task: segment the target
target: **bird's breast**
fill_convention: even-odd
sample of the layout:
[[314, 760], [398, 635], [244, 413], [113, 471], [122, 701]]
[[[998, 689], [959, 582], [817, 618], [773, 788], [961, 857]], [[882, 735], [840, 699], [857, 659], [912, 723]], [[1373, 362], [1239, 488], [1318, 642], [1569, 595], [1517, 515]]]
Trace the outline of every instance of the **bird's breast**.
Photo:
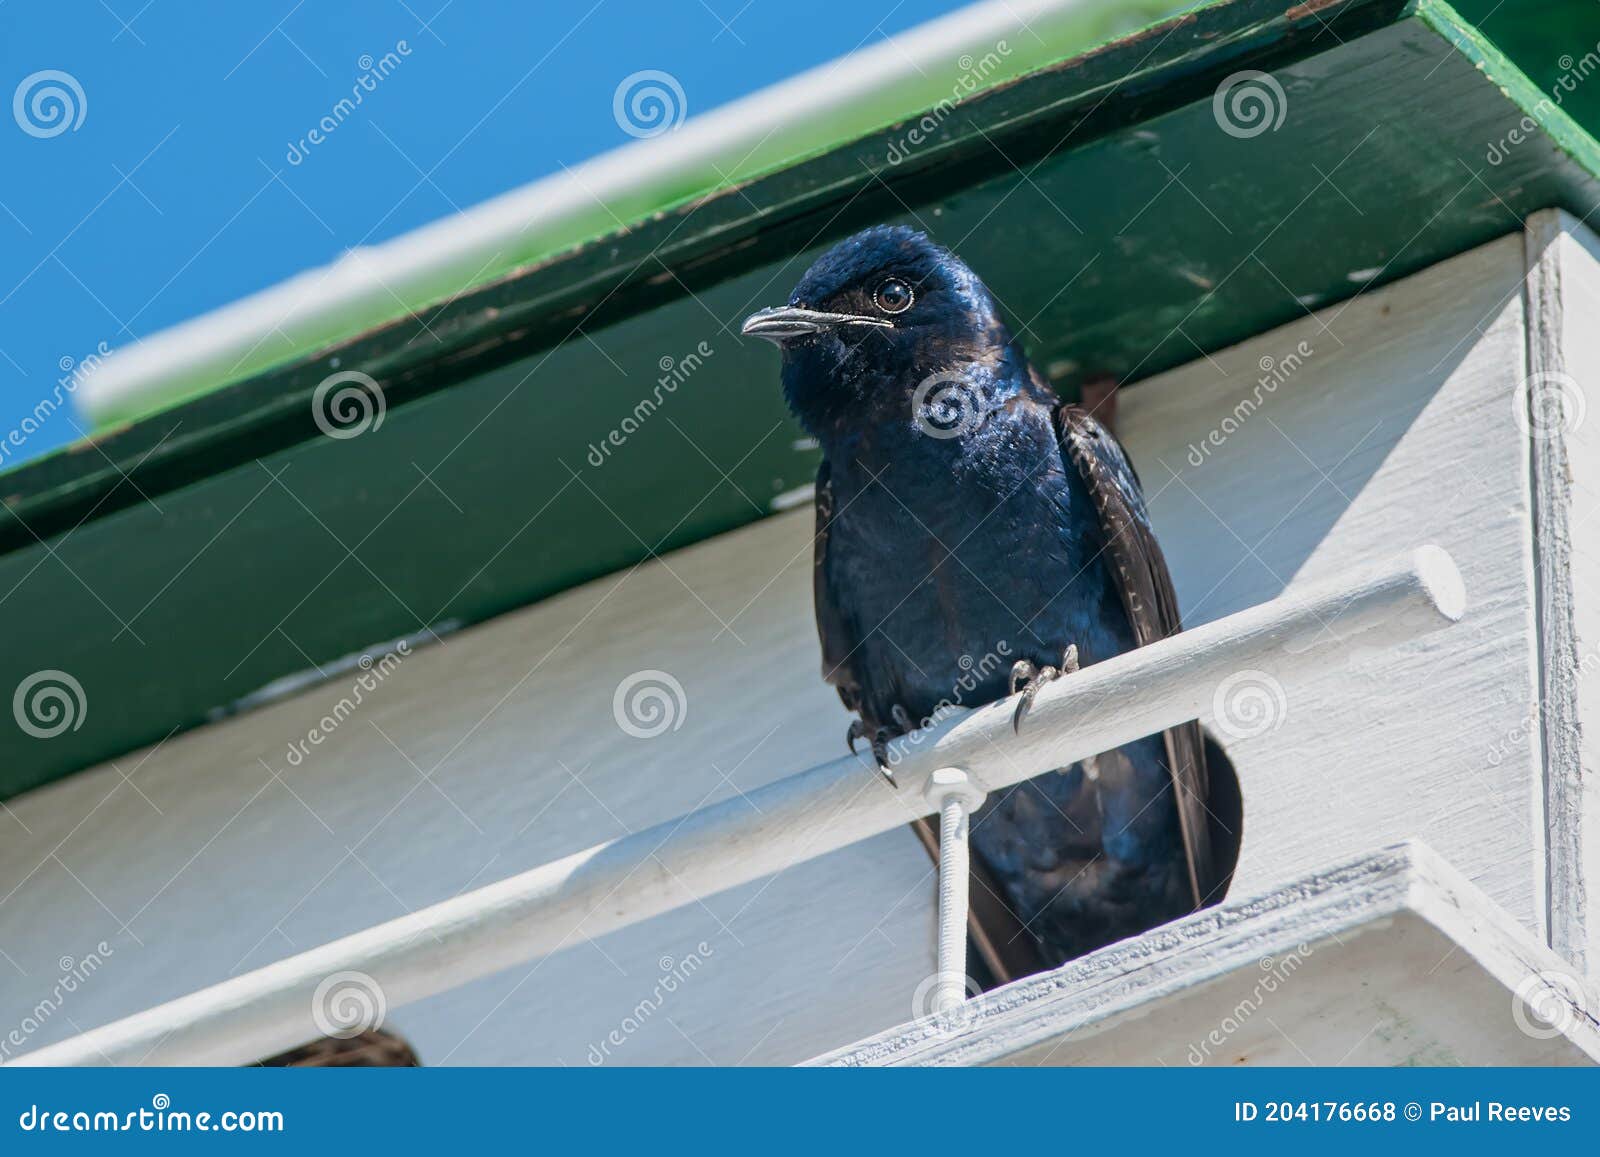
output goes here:
[[1107, 601], [1108, 583], [1086, 494], [1076, 493], [1050, 428], [1037, 435], [1020, 428], [957, 444], [921, 438], [847, 462], [831, 461], [835, 510], [828, 555], [829, 579], [859, 627], [864, 684], [877, 690], [885, 712], [897, 701], [919, 720], [944, 702], [971, 705], [1003, 696], [1011, 664], [1020, 658], [1057, 664], [1068, 644], [1077, 644], [1087, 661], [1120, 651], [1132, 642], [1119, 604]]

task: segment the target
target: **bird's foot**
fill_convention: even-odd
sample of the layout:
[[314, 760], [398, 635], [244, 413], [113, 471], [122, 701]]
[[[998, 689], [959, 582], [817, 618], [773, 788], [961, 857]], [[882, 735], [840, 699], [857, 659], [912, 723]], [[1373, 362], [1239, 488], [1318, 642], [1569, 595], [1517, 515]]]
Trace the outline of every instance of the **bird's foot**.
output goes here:
[[1040, 688], [1064, 674], [1076, 673], [1080, 668], [1076, 644], [1068, 647], [1064, 654], [1060, 668], [1048, 665], [1040, 667], [1028, 660], [1019, 660], [1013, 666], [1010, 678], [1010, 694], [1016, 695], [1020, 692], [1020, 699], [1013, 715], [1013, 732], [1017, 733]]
[[870, 731], [862, 720], [858, 718], [851, 722], [846, 737], [851, 754], [855, 754], [857, 740], [865, 738], [869, 739], [875, 762], [879, 771], [890, 786], [897, 786], [889, 761], [888, 742], [893, 736], [889, 730], [881, 727]]

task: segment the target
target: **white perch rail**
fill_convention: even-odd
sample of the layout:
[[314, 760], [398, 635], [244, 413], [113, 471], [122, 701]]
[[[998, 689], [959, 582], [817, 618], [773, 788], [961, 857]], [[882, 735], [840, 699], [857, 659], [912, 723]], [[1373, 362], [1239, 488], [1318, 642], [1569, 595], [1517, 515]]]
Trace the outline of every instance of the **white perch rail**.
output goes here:
[[[965, 711], [891, 743], [896, 784], [892, 787], [860, 757], [842, 757], [733, 798], [340, 939], [18, 1058], [13, 1065], [139, 1065], [158, 1051], [161, 1064], [243, 1065], [320, 1037], [312, 1009], [319, 985], [335, 973], [358, 970], [374, 978], [393, 1008], [557, 951], [579, 934], [596, 937], [900, 826], [915, 817], [942, 812], [948, 864], [964, 863], [965, 813], [974, 799], [1190, 719], [1210, 717], [1217, 687], [1243, 669], [1290, 681], [1308, 650], [1381, 628], [1385, 645], [1399, 644], [1459, 619], [1466, 599], [1458, 570], [1444, 550], [1426, 545], [1388, 564], [1291, 589], [1266, 603], [1089, 667], [1041, 689], [1019, 735], [1012, 734], [1010, 701]], [[965, 881], [950, 880], [941, 909], [941, 971], [964, 972]], [[942, 807], [954, 790], [960, 803]]]

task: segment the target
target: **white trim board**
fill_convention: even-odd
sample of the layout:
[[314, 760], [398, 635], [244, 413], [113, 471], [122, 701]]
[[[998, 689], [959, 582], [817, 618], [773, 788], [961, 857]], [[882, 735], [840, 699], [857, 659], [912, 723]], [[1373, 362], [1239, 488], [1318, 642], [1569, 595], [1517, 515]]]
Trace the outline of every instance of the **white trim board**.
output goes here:
[[1411, 842], [1328, 868], [1255, 898], [1232, 902], [976, 998], [945, 1023], [921, 1020], [816, 1059], [818, 1065], [1144, 1065], [1457, 1064], [1575, 1065], [1600, 1063], [1597, 996], [1565, 964], [1426, 846]]
[[1600, 877], [1600, 749], [1600, 557], [1600, 412], [1600, 239], [1566, 213], [1554, 209], [1530, 216], [1526, 230], [1528, 360], [1523, 399], [1529, 407], [1563, 405], [1559, 418], [1547, 410], [1529, 415], [1541, 660], [1540, 713], [1544, 757], [1550, 942], [1559, 954], [1592, 972], [1596, 964], [1600, 923], [1590, 909], [1591, 881]]

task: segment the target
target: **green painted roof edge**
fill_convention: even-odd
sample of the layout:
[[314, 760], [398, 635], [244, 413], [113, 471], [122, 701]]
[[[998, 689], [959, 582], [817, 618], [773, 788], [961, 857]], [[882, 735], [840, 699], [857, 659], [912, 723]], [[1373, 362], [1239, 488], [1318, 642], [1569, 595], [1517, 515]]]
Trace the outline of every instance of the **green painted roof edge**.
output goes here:
[[[577, 315], [592, 329], [680, 296], [687, 287], [675, 271], [678, 288], [638, 283], [638, 266], [625, 272], [605, 254], [646, 236], [674, 235], [682, 221], [721, 214], [669, 251], [660, 240], [652, 253], [666, 253], [687, 277], [710, 274], [705, 251], [714, 250], [723, 267], [739, 258], [740, 236], [768, 234], [762, 223], [774, 208], [740, 216], [722, 210], [833, 156], [904, 127], [930, 111], [923, 109], [851, 141], [648, 217], [449, 297], [424, 321], [409, 313], [306, 356], [117, 425], [0, 473], [0, 506], [14, 517], [0, 521], [0, 552], [32, 544], [79, 523], [321, 433], [312, 421], [311, 392], [331, 371], [358, 367], [381, 382], [390, 407], [452, 385], [492, 358], [475, 356], [485, 344], [514, 344], [529, 330], [559, 329]], [[1114, 129], [1124, 112], [1095, 94], [1117, 89], [1138, 94], [1133, 124], [1215, 58], [1230, 61], [1266, 45], [1272, 57], [1252, 62], [1272, 67], [1321, 50], [1311, 46], [1334, 23], [1362, 32], [1407, 18], [1420, 0], [1326, 0], [1314, 11], [1279, 0], [1215, 0], [1124, 37], [994, 84], [956, 104], [964, 111], [1033, 83], [1057, 83], [1064, 71], [1107, 73], [1062, 99], [1071, 107], [1089, 107], [1080, 124], [1100, 118], [1072, 148]], [[970, 134], [929, 144], [895, 171], [902, 176], [937, 169], [976, 140]], [[1026, 120], [1057, 115], [1059, 101], [1027, 113]], [[1193, 44], [1173, 34], [1183, 26], [1196, 31]], [[795, 195], [801, 201], [824, 194], [809, 188]]]
[[[1470, 60], [1514, 102], [1529, 112], [1539, 127], [1574, 163], [1600, 175], [1600, 143], [1562, 108], [1559, 102], [1551, 104], [1551, 95], [1541, 89], [1475, 25], [1444, 0], [1418, 0], [1417, 12], [1420, 18]], [[1548, 112], [1534, 117], [1535, 111], [1548, 104]]]
[[[80, 398], [96, 430], [106, 430], [156, 414], [183, 402], [282, 367], [371, 330], [428, 312], [445, 302], [553, 260], [659, 215], [669, 214], [828, 153], [852, 141], [927, 114], [956, 95], [953, 85], [972, 76], [974, 65], [924, 57], [910, 73], [888, 74], [872, 93], [854, 100], [830, 117], [805, 116], [806, 105], [794, 101], [793, 112], [769, 128], [751, 149], [734, 136], [716, 153], [609, 193], [601, 189], [587, 208], [515, 236], [515, 242], [486, 263], [464, 262], [464, 273], [448, 268], [412, 286], [392, 277], [377, 300], [346, 309], [333, 307], [304, 319], [311, 331], [279, 347], [269, 329], [224, 373], [190, 372], [181, 360], [173, 360], [170, 379], [157, 392], [93, 400], [95, 377], [105, 375], [103, 368], [91, 372]], [[997, 42], [1009, 48], [959, 101], [966, 101], [1034, 72], [1060, 64], [1108, 42], [1102, 31], [1110, 21], [1129, 26], [1118, 39], [1136, 36], [1189, 9], [1202, 6], [1193, 0], [1072, 0]], [[591, 166], [629, 157], [645, 158], [657, 139], [636, 142], [468, 209], [467, 214], [513, 197], [533, 195], [553, 182], [583, 181]], [[686, 121], [680, 132], [731, 112], [784, 86], [804, 82], [857, 57], [853, 54]], [[356, 253], [356, 267], [395, 243], [409, 244], [463, 216], [456, 214]], [[241, 301], [246, 303], [291, 286], [314, 287], [339, 269], [339, 263], [302, 273]], [[156, 341], [228, 310], [226, 306], [146, 339]], [[913, 36], [940, 23], [938, 19], [909, 32]]]

